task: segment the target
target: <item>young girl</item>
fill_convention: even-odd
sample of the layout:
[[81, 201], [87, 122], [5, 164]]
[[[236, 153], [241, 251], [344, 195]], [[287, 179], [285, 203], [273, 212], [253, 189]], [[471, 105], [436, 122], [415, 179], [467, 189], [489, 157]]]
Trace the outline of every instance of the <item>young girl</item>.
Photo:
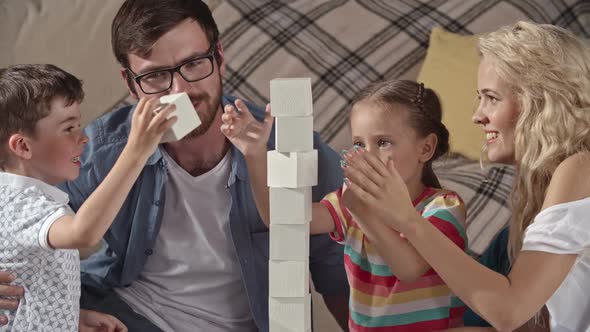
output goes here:
[[[513, 218], [509, 233], [508, 250], [512, 267], [507, 276], [489, 270], [467, 256], [423, 221], [411, 208], [411, 195], [402, 185], [402, 180], [389, 162], [389, 168], [372, 156], [361, 154], [354, 157], [345, 173], [352, 183], [347, 191], [349, 208], [361, 216], [375, 216], [403, 234], [461, 299], [496, 329], [502, 331], [512, 331], [537, 316], [544, 305], [549, 311], [551, 331], [590, 331], [590, 197], [590, 45], [567, 30], [549, 25], [520, 22], [481, 37], [479, 43], [481, 59], [478, 75], [478, 93], [480, 104], [473, 118], [485, 130], [488, 158], [493, 162], [516, 163], [518, 174], [512, 197]], [[369, 179], [382, 183], [390, 194], [386, 196], [363, 183]]]
[[[333, 239], [345, 245], [345, 265], [351, 289], [349, 328], [353, 331], [409, 331], [433, 331], [461, 325], [464, 306], [453, 295], [445, 284], [401, 234], [387, 227], [385, 223], [369, 222], [370, 214], [361, 218], [351, 214], [342, 203], [342, 193], [347, 190], [345, 186], [313, 205], [312, 219], [310, 227], [311, 234], [330, 233]], [[390, 159], [394, 161], [411, 195], [414, 208], [431, 224], [463, 250], [467, 244], [465, 229], [465, 208], [461, 199], [456, 193], [442, 189], [432, 169], [432, 161], [448, 151], [448, 131], [441, 122], [441, 105], [434, 91], [412, 81], [389, 81], [374, 84], [361, 91], [353, 103], [351, 121], [354, 151], [343, 153], [349, 157], [361, 150], [369, 152], [384, 162]], [[266, 143], [273, 123], [268, 113], [262, 124], [255, 121], [242, 103], [236, 102], [239, 113], [230, 106], [225, 109], [222, 131], [245, 155], [258, 208], [265, 223], [269, 225], [268, 189], [266, 185]]]

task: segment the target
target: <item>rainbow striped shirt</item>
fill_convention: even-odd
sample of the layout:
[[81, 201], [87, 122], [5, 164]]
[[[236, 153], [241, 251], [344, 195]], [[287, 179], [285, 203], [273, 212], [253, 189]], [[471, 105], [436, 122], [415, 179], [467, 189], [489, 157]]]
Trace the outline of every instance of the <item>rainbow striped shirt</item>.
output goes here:
[[[351, 331], [436, 331], [458, 326], [462, 326], [462, 317], [465, 306], [451, 291], [432, 268], [415, 281], [410, 283], [398, 280], [352, 218], [349, 211], [341, 205], [342, 187], [338, 191], [328, 194], [321, 202], [329, 209], [337, 229], [331, 235], [334, 240], [345, 245], [345, 266], [351, 290], [349, 326]], [[465, 229], [466, 210], [463, 201], [455, 192], [427, 187], [422, 194], [414, 201], [415, 208], [430, 222], [461, 248], [466, 249], [467, 239]]]

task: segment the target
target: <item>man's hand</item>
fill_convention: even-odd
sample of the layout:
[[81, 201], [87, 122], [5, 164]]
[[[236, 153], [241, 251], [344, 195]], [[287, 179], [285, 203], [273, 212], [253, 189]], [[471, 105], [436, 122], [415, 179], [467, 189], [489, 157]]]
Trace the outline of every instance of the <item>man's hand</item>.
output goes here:
[[[17, 310], [19, 302], [18, 298], [22, 297], [24, 294], [24, 287], [11, 285], [9, 284], [14, 281], [15, 277], [11, 273], [4, 271], [0, 271], [0, 309], [7, 310]], [[0, 315], [0, 325], [8, 325], [8, 319], [5, 315]]]
[[266, 106], [265, 116], [262, 122], [257, 121], [250, 112], [243, 101], [236, 99], [235, 104], [237, 110], [231, 105], [226, 105], [222, 117], [223, 123], [221, 127], [221, 132], [229, 139], [232, 144], [238, 148], [246, 158], [253, 157], [260, 154], [266, 154], [266, 145], [269, 138], [272, 127], [273, 120], [270, 114], [270, 105]]
[[110, 315], [89, 310], [82, 309], [80, 310], [79, 327], [79, 332], [127, 332], [128, 330], [126, 326], [123, 323], [113, 316]]

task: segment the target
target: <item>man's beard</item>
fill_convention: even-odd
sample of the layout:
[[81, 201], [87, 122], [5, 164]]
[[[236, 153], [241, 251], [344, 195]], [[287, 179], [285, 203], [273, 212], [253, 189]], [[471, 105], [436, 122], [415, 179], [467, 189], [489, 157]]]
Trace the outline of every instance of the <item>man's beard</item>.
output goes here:
[[196, 138], [202, 135], [208, 131], [214, 121], [218, 111], [222, 102], [222, 85], [220, 80], [218, 92], [214, 95], [211, 96], [206, 94], [200, 96], [194, 97], [190, 96], [191, 101], [196, 100], [200, 102], [198, 108], [197, 113], [201, 121], [201, 125], [188, 134], [186, 135], [184, 139]]

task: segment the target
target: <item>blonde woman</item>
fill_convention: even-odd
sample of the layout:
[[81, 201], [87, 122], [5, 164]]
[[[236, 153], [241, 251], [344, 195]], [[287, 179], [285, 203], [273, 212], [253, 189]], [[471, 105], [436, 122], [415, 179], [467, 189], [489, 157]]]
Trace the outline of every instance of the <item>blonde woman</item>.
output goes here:
[[488, 157], [490, 161], [516, 164], [518, 173], [512, 196], [513, 217], [508, 248], [512, 268], [507, 276], [491, 271], [473, 260], [416, 213], [412, 207], [408, 193], [391, 160], [385, 165], [374, 156], [362, 150], [347, 159], [346, 175], [349, 187], [343, 200], [355, 217], [366, 222], [382, 222], [402, 233], [459, 297], [497, 330], [508, 331], [516, 329], [537, 316], [545, 305], [549, 311], [551, 331], [590, 331], [590, 47], [570, 32], [554, 26], [520, 22], [511, 27], [506, 27], [482, 37], [479, 43], [481, 61], [478, 73], [478, 93], [480, 104], [472, 119], [485, 130]]

